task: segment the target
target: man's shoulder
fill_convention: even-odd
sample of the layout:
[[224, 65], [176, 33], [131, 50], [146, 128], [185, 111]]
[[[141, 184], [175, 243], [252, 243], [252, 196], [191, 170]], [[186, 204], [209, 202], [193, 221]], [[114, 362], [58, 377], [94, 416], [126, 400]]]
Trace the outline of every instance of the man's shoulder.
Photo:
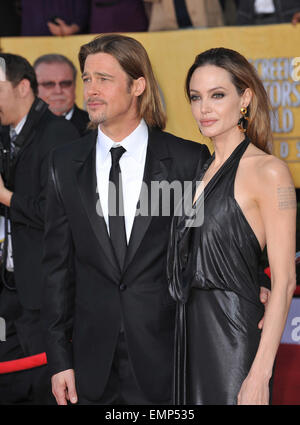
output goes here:
[[156, 143], [161, 143], [165, 144], [170, 154], [175, 154], [174, 155], [178, 154], [189, 155], [193, 156], [194, 155], [204, 154], [209, 156], [209, 151], [207, 145], [197, 142], [179, 137], [166, 131], [164, 131], [157, 129], [150, 129], [150, 134], [152, 138], [156, 140]]
[[79, 117], [87, 121], [89, 121], [89, 116], [87, 111], [78, 107], [75, 103], [74, 106], [74, 112], [72, 118], [76, 118]]
[[74, 109], [70, 122], [76, 127], [80, 134], [82, 136], [86, 134], [90, 131], [87, 127], [89, 122], [90, 122], [89, 115], [86, 110], [80, 109], [75, 103], [74, 105]]
[[84, 159], [96, 144], [97, 133], [96, 129], [84, 136], [79, 137], [69, 142], [57, 147], [53, 151], [53, 156], [55, 163], [64, 164], [71, 160], [76, 159], [84, 161]]
[[53, 114], [50, 110], [47, 110], [44, 117], [43, 116], [43, 120], [40, 121], [39, 125], [43, 125], [45, 129], [53, 131], [57, 131], [57, 129], [69, 131], [79, 134], [78, 133], [74, 125], [67, 120], [62, 116], [57, 116]]
[[51, 112], [48, 109], [45, 114], [38, 124], [36, 138], [38, 143], [41, 148], [46, 150], [55, 148], [56, 146], [60, 146], [77, 139], [81, 136], [75, 126], [63, 117], [56, 116]]

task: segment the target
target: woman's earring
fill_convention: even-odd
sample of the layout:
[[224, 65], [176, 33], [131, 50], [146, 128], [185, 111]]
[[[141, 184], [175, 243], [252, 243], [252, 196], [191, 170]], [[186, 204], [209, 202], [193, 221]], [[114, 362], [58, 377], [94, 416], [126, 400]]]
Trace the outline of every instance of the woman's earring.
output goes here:
[[239, 130], [243, 133], [246, 133], [247, 129], [248, 122], [249, 118], [248, 119], [247, 112], [248, 112], [246, 107], [242, 107], [240, 111], [242, 115], [242, 116], [239, 120], [237, 125], [238, 125]]

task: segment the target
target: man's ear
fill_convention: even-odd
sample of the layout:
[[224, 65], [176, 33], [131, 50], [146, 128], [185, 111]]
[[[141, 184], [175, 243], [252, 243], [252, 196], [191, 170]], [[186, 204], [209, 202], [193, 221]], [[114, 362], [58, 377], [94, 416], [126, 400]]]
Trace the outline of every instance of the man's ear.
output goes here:
[[27, 97], [28, 93], [31, 91], [31, 87], [30, 82], [29, 80], [24, 78], [24, 79], [21, 80], [17, 86], [18, 92], [21, 98], [23, 98]]
[[132, 93], [136, 96], [138, 97], [139, 96], [145, 91], [146, 85], [146, 81], [144, 77], [137, 78], [139, 79], [134, 80], [133, 84]]

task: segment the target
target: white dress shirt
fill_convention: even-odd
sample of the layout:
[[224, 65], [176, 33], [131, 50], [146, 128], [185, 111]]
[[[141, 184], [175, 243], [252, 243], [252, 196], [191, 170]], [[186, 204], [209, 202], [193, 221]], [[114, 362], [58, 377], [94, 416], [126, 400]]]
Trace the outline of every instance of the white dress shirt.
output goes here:
[[10, 136], [11, 138], [12, 130], [14, 130], [17, 135], [19, 135], [26, 121], [27, 117], [27, 114], [26, 116], [22, 118], [22, 120], [15, 126], [17, 127], [10, 126]]
[[64, 115], [64, 118], [68, 120], [71, 120], [72, 117], [74, 112], [74, 107], [72, 107], [72, 109]]
[[273, 0], [255, 0], [255, 4], [254, 5], [255, 9], [255, 13], [260, 14], [270, 14], [275, 13], [275, 8]]
[[122, 156], [119, 163], [121, 171], [124, 206], [124, 214], [127, 243], [129, 242], [143, 180], [148, 140], [148, 128], [143, 118], [137, 128], [128, 136], [120, 142], [116, 143], [103, 133], [99, 126], [96, 148], [96, 167], [97, 185], [102, 212], [109, 232], [108, 209], [108, 200], [109, 176], [111, 165], [111, 158], [110, 149], [113, 147], [123, 146], [126, 150]]

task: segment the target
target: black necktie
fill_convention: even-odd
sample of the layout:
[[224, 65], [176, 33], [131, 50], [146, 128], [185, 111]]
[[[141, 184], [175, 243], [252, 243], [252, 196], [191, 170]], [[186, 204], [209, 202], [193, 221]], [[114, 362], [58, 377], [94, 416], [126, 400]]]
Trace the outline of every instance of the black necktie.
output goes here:
[[121, 157], [126, 150], [121, 146], [116, 148], [111, 148], [110, 152], [111, 152], [112, 163], [109, 178], [108, 208], [109, 224], [110, 237], [118, 260], [122, 271], [124, 262], [127, 247], [127, 243], [125, 226], [123, 202], [122, 182], [119, 161]]

